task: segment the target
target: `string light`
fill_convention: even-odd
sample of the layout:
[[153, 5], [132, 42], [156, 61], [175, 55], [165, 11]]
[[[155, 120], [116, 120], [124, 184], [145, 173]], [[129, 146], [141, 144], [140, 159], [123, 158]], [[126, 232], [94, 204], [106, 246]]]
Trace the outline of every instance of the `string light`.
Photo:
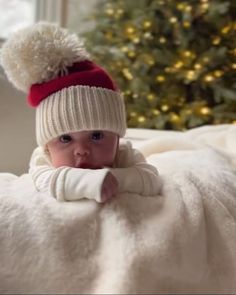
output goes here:
[[194, 67], [196, 70], [200, 70], [202, 67], [202, 65], [198, 63], [194, 65]]
[[178, 61], [174, 64], [174, 68], [179, 69], [183, 67], [184, 63], [182, 61]]
[[145, 32], [147, 33], [144, 33], [143, 37], [144, 35], [144, 38], [148, 39], [152, 39], [152, 34], [149, 32]]
[[191, 80], [195, 80], [196, 78], [196, 72], [192, 70], [188, 70], [190, 71], [187, 71], [186, 76], [187, 79], [191, 81]]
[[147, 60], [148, 65], [153, 66], [155, 63], [155, 59], [153, 57], [149, 56]]
[[128, 52], [129, 48], [128, 50], [128, 47], [123, 47], [122, 46], [121, 51], [125, 53]]
[[166, 79], [163, 75], [157, 75], [156, 77], [156, 81], [160, 83], [164, 82]]
[[171, 17], [170, 19], [170, 23], [175, 24], [173, 23], [177, 23], [178, 19], [175, 17]]
[[180, 120], [180, 116], [179, 116], [175, 113], [170, 113], [169, 120], [170, 122], [174, 123], [178, 123]]
[[167, 42], [165, 41], [167, 41], [165, 37], [160, 37], [159, 40], [159, 42], [163, 44]]
[[212, 112], [211, 111], [208, 107], [203, 107], [200, 109], [200, 113], [203, 115], [208, 115]]
[[148, 29], [152, 26], [152, 22], [150, 21], [145, 21], [143, 24], [144, 29]]
[[117, 11], [117, 14], [120, 16], [124, 14], [124, 10], [119, 8]]
[[167, 104], [163, 104], [161, 107], [161, 109], [163, 112], [167, 112], [169, 110], [169, 106]]
[[140, 38], [138, 37], [134, 37], [133, 39], [132, 37], [132, 42], [136, 44], [140, 43]]
[[152, 112], [152, 114], [156, 116], [160, 115], [160, 111], [157, 109], [153, 109]]
[[169, 67], [167, 67], [163, 70], [167, 73], [169, 73], [173, 72], [173, 69]]
[[192, 115], [192, 110], [188, 108], [187, 108], [182, 111], [182, 112], [184, 116], [188, 116]]
[[167, 67], [163, 70], [167, 73], [172, 73], [176, 72], [176, 69], [175, 68]]
[[235, 63], [233, 64], [232, 65], [232, 69], [236, 69], [236, 63]]
[[135, 28], [133, 26], [129, 26], [125, 28], [125, 33], [126, 31], [127, 35], [131, 35], [135, 33]]
[[130, 116], [133, 117], [137, 117], [137, 113], [133, 111], [131, 113], [130, 111]]
[[153, 101], [155, 97], [153, 94], [148, 94], [147, 98], [149, 101]]
[[224, 72], [220, 70], [215, 70], [213, 74], [214, 74], [215, 77], [220, 78], [222, 75], [223, 77]]
[[221, 29], [221, 33], [224, 34], [228, 34], [231, 28], [229, 25], [227, 26], [226, 26]]
[[114, 15], [114, 10], [111, 8], [107, 8], [106, 11], [105, 11], [107, 15], [112, 16]]
[[133, 51], [129, 51], [127, 55], [131, 58], [134, 58], [136, 55], [137, 54]]
[[184, 3], [180, 3], [176, 6], [178, 10], [184, 10], [186, 6], [186, 4]]
[[125, 95], [129, 96], [130, 94], [131, 96], [131, 91], [130, 90], [126, 90], [125, 93]]
[[193, 56], [193, 53], [191, 51], [187, 50], [183, 52], [183, 54], [185, 57], [189, 57]]
[[192, 24], [188, 21], [184, 21], [183, 24], [184, 29], [185, 28], [189, 28], [191, 25]]
[[145, 122], [146, 120], [147, 119], [143, 116], [139, 116], [141, 117], [138, 117], [138, 122], [141, 123]]
[[201, 3], [201, 8], [202, 12], [206, 12], [208, 10], [209, 6], [209, 4], [207, 3], [203, 3], [202, 5]]
[[209, 57], [204, 57], [203, 60], [204, 63], [208, 63], [210, 61]]
[[181, 109], [184, 104], [185, 102], [185, 97], [181, 97], [177, 99], [177, 105], [181, 107]]
[[186, 5], [184, 9], [187, 13], [188, 12], [192, 11], [192, 6], [188, 5]]
[[218, 36], [214, 37], [214, 39], [212, 40], [212, 44], [215, 45], [219, 45], [221, 41], [221, 38]]
[[130, 72], [128, 68], [124, 68], [122, 71], [122, 72], [124, 76], [127, 80], [132, 80], [133, 78], [133, 76]]
[[204, 78], [205, 81], [207, 82], [211, 82], [215, 79], [214, 78], [213, 76], [209, 74], [210, 75], [206, 75]]

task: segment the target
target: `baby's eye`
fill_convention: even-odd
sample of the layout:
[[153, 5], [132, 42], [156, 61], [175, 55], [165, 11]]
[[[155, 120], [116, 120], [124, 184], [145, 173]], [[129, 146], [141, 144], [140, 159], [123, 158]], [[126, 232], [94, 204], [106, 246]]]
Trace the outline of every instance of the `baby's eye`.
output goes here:
[[91, 134], [91, 139], [95, 141], [97, 141], [103, 139], [104, 135], [105, 134], [101, 131], [93, 131]]
[[71, 141], [72, 139], [73, 138], [69, 135], [66, 134], [62, 135], [59, 137], [59, 141], [63, 143], [67, 143]]

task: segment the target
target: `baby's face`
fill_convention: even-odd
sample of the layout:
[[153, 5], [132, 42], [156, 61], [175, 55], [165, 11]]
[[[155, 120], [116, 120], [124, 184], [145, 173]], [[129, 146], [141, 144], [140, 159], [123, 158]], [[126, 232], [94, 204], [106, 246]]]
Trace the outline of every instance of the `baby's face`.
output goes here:
[[105, 131], [82, 131], [78, 132], [75, 132], [62, 135], [50, 141], [47, 145], [52, 165], [56, 168], [63, 166], [78, 168], [95, 169], [99, 169], [105, 167], [112, 167], [113, 163], [115, 159], [118, 147], [119, 141], [119, 136], [111, 132]]

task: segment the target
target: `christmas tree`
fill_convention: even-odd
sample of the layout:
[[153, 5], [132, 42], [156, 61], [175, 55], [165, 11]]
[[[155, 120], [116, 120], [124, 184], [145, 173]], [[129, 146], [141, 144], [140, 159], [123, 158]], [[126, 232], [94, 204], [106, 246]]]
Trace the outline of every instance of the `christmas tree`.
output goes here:
[[133, 1], [121, 0], [101, 0], [97, 11], [91, 16], [95, 24], [95, 28], [84, 34], [87, 47], [96, 61], [109, 71], [123, 92], [127, 110], [127, 121], [129, 127], [183, 130], [207, 124], [236, 123], [236, 31], [236, 0], [230, 0], [137, 0]]

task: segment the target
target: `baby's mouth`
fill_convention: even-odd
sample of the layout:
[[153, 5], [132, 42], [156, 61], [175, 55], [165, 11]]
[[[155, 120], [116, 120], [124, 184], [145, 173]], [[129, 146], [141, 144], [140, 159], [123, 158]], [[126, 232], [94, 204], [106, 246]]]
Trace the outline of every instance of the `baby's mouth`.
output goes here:
[[82, 162], [77, 164], [76, 163], [76, 168], [87, 169], [100, 169], [103, 167], [98, 167], [94, 165], [84, 162]]
[[91, 169], [91, 165], [89, 163], [83, 162], [79, 162], [81, 163], [76, 163], [76, 168], [87, 169]]

